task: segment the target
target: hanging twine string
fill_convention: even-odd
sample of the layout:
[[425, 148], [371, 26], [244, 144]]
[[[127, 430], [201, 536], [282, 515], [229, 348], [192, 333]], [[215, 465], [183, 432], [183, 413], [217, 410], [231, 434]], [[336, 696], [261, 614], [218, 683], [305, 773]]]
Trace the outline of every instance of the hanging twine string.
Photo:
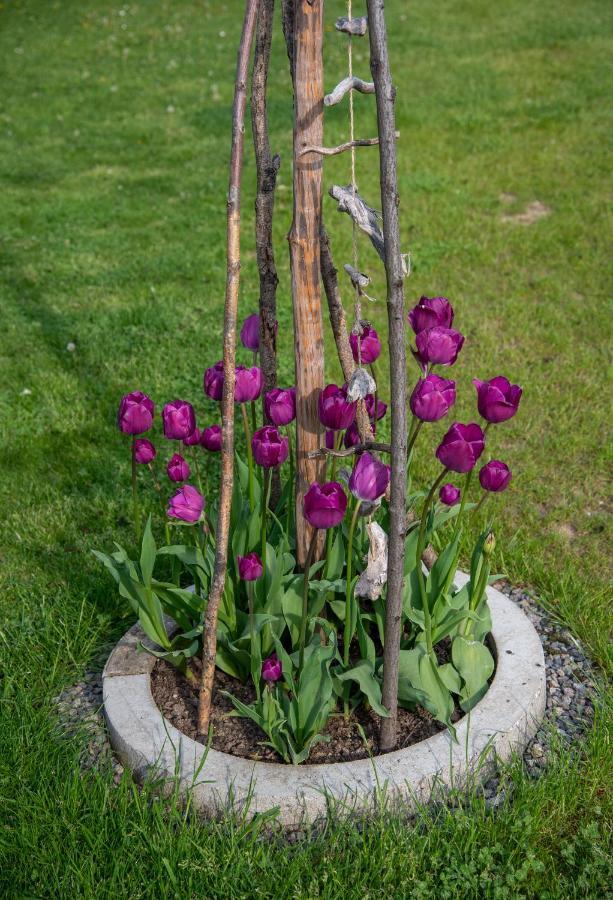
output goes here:
[[[355, 200], [356, 190], [356, 156], [354, 143], [355, 137], [354, 90], [349, 90], [349, 115], [351, 150], [351, 177], [352, 193]], [[356, 284], [356, 293], [354, 307], [354, 323], [353, 330], [359, 337], [362, 331], [361, 320], [361, 297], [359, 288]], [[352, 222], [353, 267], [359, 271], [358, 258], [358, 248], [356, 224]], [[348, 77], [353, 78], [353, 35], [348, 33]], [[362, 366], [361, 339], [357, 340], [358, 353], [358, 367]], [[347, 17], [350, 22], [352, 18], [352, 0], [347, 0]]]

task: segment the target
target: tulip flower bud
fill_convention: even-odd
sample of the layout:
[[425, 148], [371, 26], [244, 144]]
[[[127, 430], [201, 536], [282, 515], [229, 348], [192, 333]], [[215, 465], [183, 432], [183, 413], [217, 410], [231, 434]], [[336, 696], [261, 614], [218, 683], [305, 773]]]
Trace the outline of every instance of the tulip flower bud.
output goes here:
[[354, 422], [356, 411], [356, 403], [347, 400], [347, 392], [345, 387], [339, 387], [335, 384], [328, 384], [320, 393], [318, 400], [318, 408], [320, 421], [327, 428], [335, 431], [347, 429]]
[[154, 404], [147, 395], [139, 391], [134, 391], [122, 397], [118, 411], [117, 418], [118, 427], [123, 433], [131, 435], [141, 434], [151, 427], [154, 414]]
[[264, 404], [266, 417], [276, 426], [286, 425], [292, 422], [296, 415], [296, 391], [295, 386], [287, 389], [275, 388], [268, 392], [265, 397]]
[[262, 373], [260, 368], [256, 366], [249, 367], [241, 366], [236, 366], [235, 394], [234, 398], [236, 403], [244, 403], [254, 401], [260, 396], [263, 382]]
[[182, 440], [191, 436], [196, 428], [195, 415], [192, 405], [185, 401], [177, 400], [166, 404], [163, 410], [163, 424], [165, 437], [172, 440]]
[[194, 524], [200, 520], [204, 508], [205, 500], [198, 490], [189, 484], [185, 484], [182, 488], [173, 495], [169, 502], [167, 513], [169, 517], [178, 519], [189, 524]]
[[437, 326], [418, 333], [416, 337], [417, 354], [418, 360], [424, 368], [429, 364], [449, 366], [454, 364], [464, 342], [464, 336], [452, 329]]
[[289, 440], [287, 436], [282, 436], [275, 426], [265, 426], [255, 431], [252, 440], [252, 449], [255, 462], [265, 468], [271, 468], [282, 464], [287, 459], [289, 451]]
[[430, 374], [425, 378], [418, 381], [412, 393], [410, 400], [410, 408], [414, 415], [423, 422], [435, 422], [444, 417], [455, 402], [456, 396], [455, 381], [442, 378], [435, 374]]
[[475, 423], [465, 425], [461, 423], [454, 423], [445, 435], [436, 452], [436, 456], [445, 467], [459, 473], [469, 472], [475, 465], [485, 446], [485, 436], [479, 425]]
[[260, 317], [257, 312], [245, 318], [240, 333], [240, 339], [244, 347], [254, 352], [259, 351], [260, 331]]
[[483, 554], [486, 556], [490, 556], [493, 552], [496, 546], [496, 541], [495, 536], [493, 532], [489, 532], [484, 542], [483, 549]]
[[494, 424], [506, 421], [513, 417], [517, 412], [522, 394], [522, 388], [518, 385], [513, 385], [503, 376], [498, 376], [488, 381], [481, 381], [473, 378], [473, 384], [477, 390], [478, 408], [480, 414], [486, 421]]
[[156, 455], [156, 450], [152, 442], [146, 439], [135, 439], [133, 447], [133, 453], [136, 463], [141, 464], [147, 464], [153, 461]]
[[244, 581], [254, 581], [260, 578], [263, 573], [263, 565], [258, 553], [253, 552], [244, 556], [237, 555], [238, 571], [240, 579]]
[[179, 454], [175, 453], [168, 463], [166, 469], [169, 479], [174, 482], [179, 482], [186, 481], [190, 475], [190, 467], [184, 458]]
[[492, 492], [502, 492], [507, 488], [511, 480], [512, 476], [511, 470], [504, 462], [497, 460], [492, 460], [483, 466], [479, 472], [479, 480], [481, 485], [484, 490]]
[[205, 370], [203, 382], [203, 386], [204, 392], [207, 396], [216, 401], [221, 401], [223, 393], [224, 377], [224, 372], [223, 361], [220, 360], [213, 366]]
[[262, 665], [261, 674], [263, 680], [270, 684], [277, 682], [282, 676], [282, 665], [275, 652], [269, 657], [263, 661]]
[[183, 446], [194, 446], [199, 444], [201, 439], [201, 434], [200, 429], [196, 427], [191, 435], [183, 439]]
[[442, 486], [439, 493], [439, 497], [442, 503], [448, 506], [452, 506], [458, 503], [461, 495], [461, 491], [451, 483], [449, 483]]
[[373, 394], [369, 394], [364, 398], [367, 412], [372, 423], [383, 418], [385, 416], [387, 409], [387, 404], [377, 398], [375, 408], [375, 397]]
[[[375, 329], [368, 325], [364, 325], [359, 335], [352, 332], [349, 337], [349, 340], [355, 364], [359, 364], [361, 354], [361, 365], [369, 365], [375, 362], [378, 358], [381, 352], [381, 342]], [[357, 352], [360, 348], [361, 353]]]
[[322, 485], [314, 481], [307, 491], [303, 500], [303, 514], [312, 527], [326, 529], [337, 526], [344, 517], [347, 505], [347, 498], [341, 485], [337, 482], [329, 482]]
[[221, 451], [222, 445], [222, 434], [221, 425], [215, 424], [204, 429], [203, 429], [200, 442], [203, 447], [210, 452], [217, 452]]
[[349, 491], [358, 499], [372, 502], [382, 497], [386, 490], [390, 480], [390, 467], [381, 462], [366, 451], [359, 458], [354, 467], [348, 482]]
[[438, 326], [446, 328], [450, 328], [453, 322], [454, 316], [453, 308], [447, 299], [443, 297], [438, 297], [430, 298], [422, 296], [418, 304], [409, 312], [408, 317], [409, 323], [416, 334], [428, 329]]

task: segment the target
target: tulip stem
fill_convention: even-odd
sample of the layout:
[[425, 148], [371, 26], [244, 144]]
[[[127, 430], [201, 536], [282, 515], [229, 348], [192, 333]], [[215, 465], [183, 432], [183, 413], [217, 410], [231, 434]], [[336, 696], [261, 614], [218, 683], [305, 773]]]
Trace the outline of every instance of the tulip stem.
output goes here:
[[377, 374], [374, 362], [369, 366], [373, 379], [375, 383], [374, 400], [374, 408], [373, 421], [376, 427], [377, 418], [378, 392], [378, 383]]
[[256, 641], [256, 635], [254, 609], [254, 599], [255, 583], [252, 581], [246, 581], [246, 587], [248, 602], [249, 631], [250, 635], [250, 654], [252, 677], [256, 691], [257, 699], [260, 700], [260, 689], [259, 678], [254, 670], [253, 659], [255, 653]]
[[256, 406], [255, 401], [251, 401], [250, 405], [251, 409], [251, 417], [252, 431], [255, 432], [257, 427], [256, 410]]
[[286, 429], [287, 433], [289, 448], [289, 483], [290, 487], [287, 499], [287, 512], [286, 531], [289, 536], [292, 519], [292, 501], [294, 494], [294, 454], [292, 436], [291, 432], [293, 427], [289, 424]]
[[[351, 641], [353, 636], [352, 631], [353, 608], [352, 573], [353, 540], [361, 503], [359, 499], [356, 498], [348, 535], [348, 546], [346, 566], [346, 600], [343, 645], [343, 660], [345, 672], [349, 664], [349, 654]], [[349, 715], [349, 693], [350, 685], [346, 683], [343, 690], [344, 696], [344, 713], [346, 719]]]
[[302, 671], [304, 662], [304, 654], [306, 639], [306, 632], [308, 611], [309, 574], [313, 559], [317, 542], [318, 529], [314, 529], [311, 539], [307, 555], [304, 572], [303, 583], [303, 590], [302, 615], [300, 628], [299, 645], [299, 677]]
[[249, 475], [249, 502], [251, 513], [255, 508], [255, 497], [254, 472], [253, 453], [251, 443], [251, 436], [246, 406], [246, 403], [240, 403], [246, 440], [247, 448], [247, 455]]
[[426, 640], [426, 646], [428, 654], [433, 652], [432, 636], [431, 615], [426, 590], [426, 584], [422, 566], [422, 555], [425, 547], [426, 539], [426, 532], [427, 514], [437, 489], [446, 475], [448, 471], [445, 467], [434, 482], [427, 496], [422, 510], [416, 555], [416, 569], [422, 603], [424, 618], [424, 629]]
[[192, 446], [192, 451], [197, 482], [200, 493], [203, 494], [203, 489], [198, 458], [198, 445]]
[[135, 453], [135, 443], [136, 439], [133, 435], [132, 439], [131, 468], [132, 498], [133, 500], [133, 516], [136, 541], [139, 542], [141, 537], [140, 516], [137, 487], [137, 463]]
[[148, 465], [152, 478], [155, 489], [157, 491], [163, 516], [165, 533], [166, 544], [169, 546], [171, 542], [170, 537], [170, 531], [166, 515], [166, 509], [162, 495], [162, 490], [151, 461]]
[[264, 482], [263, 489], [263, 495], [264, 501], [262, 507], [261, 536], [261, 559], [265, 578], [266, 566], [267, 544], [267, 516], [270, 499], [271, 486], [272, 480], [272, 470], [268, 467], [264, 472], [263, 478]]

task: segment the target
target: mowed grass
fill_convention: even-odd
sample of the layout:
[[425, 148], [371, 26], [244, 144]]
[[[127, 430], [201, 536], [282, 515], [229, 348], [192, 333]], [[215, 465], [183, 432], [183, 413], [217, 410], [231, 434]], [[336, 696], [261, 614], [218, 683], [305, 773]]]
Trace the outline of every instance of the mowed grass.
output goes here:
[[[582, 749], [560, 750], [551, 771], [536, 785], [516, 765], [508, 775], [516, 799], [493, 812], [469, 797], [458, 810], [426, 813], [412, 826], [390, 813], [363, 830], [338, 822], [311, 842], [266, 841], [236, 821], [205, 825], [123, 782], [117, 789], [107, 774], [81, 778], [77, 762], [85, 737], [66, 742], [57, 732], [52, 697], [99, 661], [132, 618], [88, 550], [110, 547], [114, 538], [129, 544], [128, 453], [113, 424], [117, 400], [128, 389], [143, 388], [160, 403], [178, 396], [195, 401], [202, 424], [215, 421], [217, 410], [201, 395], [202, 370], [220, 356], [225, 268], [225, 201], [234, 61], [242, 8], [238, 1], [115, 4], [31, 1], [1, 5], [0, 54], [3, 87], [0, 126], [1, 481], [0, 702], [0, 885], [5, 896], [262, 897], [603, 896], [610, 880], [608, 710], [604, 688], [593, 731]], [[585, 643], [607, 677], [611, 673], [608, 462], [609, 204], [611, 9], [605, 2], [476, 3], [388, 4], [390, 48], [396, 85], [403, 241], [412, 258], [407, 304], [424, 294], [449, 296], [467, 341], [455, 373], [460, 384], [459, 419], [474, 417], [472, 378], [506, 374], [525, 388], [519, 417], [494, 431], [492, 453], [510, 463], [515, 477], [503, 503], [492, 504], [499, 543], [497, 567], [515, 582], [528, 584]], [[284, 48], [278, 21], [270, 82], [271, 142], [282, 158], [275, 220], [281, 382], [294, 380], [286, 235], [291, 219], [291, 101]], [[255, 310], [258, 293], [253, 238], [254, 165], [248, 145], [245, 167], [242, 310]], [[331, 1], [326, 8], [326, 85], [333, 86], [346, 72], [345, 45], [332, 26], [345, 5]], [[385, 336], [384, 274], [369, 245], [360, 240], [360, 266], [371, 274], [374, 303], [366, 313]], [[338, 267], [351, 258], [350, 225], [327, 196], [323, 205]], [[377, 150], [366, 149], [358, 157], [359, 190], [378, 206]], [[326, 112], [326, 143], [347, 138], [346, 104]], [[359, 135], [375, 134], [373, 98], [356, 97]], [[348, 158], [326, 163], [325, 185], [349, 181]], [[433, 472], [430, 452], [444, 425], [426, 432], [421, 475]], [[367, 78], [367, 44], [356, 45], [355, 71]], [[517, 218], [538, 202], [545, 214], [527, 223]], [[327, 377], [339, 377], [328, 333]], [[206, 476], [213, 491], [215, 462]]]

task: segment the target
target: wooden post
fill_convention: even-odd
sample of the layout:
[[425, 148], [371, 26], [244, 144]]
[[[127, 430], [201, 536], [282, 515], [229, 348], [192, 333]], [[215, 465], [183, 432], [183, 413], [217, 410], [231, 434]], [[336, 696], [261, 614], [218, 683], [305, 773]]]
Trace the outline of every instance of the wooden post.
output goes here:
[[367, 0], [368, 26], [371, 55], [371, 70], [375, 86], [379, 140], [381, 198], [383, 218], [384, 254], [387, 282], [387, 300], [389, 335], [391, 413], [391, 482], [389, 543], [382, 702], [390, 712], [390, 717], [381, 719], [380, 748], [384, 752], [394, 749], [397, 735], [397, 696], [406, 513], [406, 479], [407, 445], [405, 320], [404, 311], [403, 276], [399, 229], [394, 103], [395, 90], [391, 79], [384, 12], [384, 0]]
[[232, 139], [227, 207], [227, 273], [224, 318], [224, 339], [223, 348], [224, 382], [221, 406], [222, 429], [221, 481], [214, 570], [204, 624], [201, 685], [199, 698], [198, 729], [201, 736], [206, 735], [209, 724], [215, 667], [218, 610], [225, 582], [234, 468], [234, 400], [236, 332], [240, 266], [240, 204], [247, 80], [249, 60], [259, 0], [247, 0], [238, 54], [232, 121]]
[[[322, 157], [314, 154], [300, 155], [305, 146], [320, 146], [323, 142], [323, 0], [294, 0], [284, 4], [284, 21], [294, 87], [293, 170], [293, 220], [289, 235], [292, 296], [294, 316], [295, 364], [297, 396], [296, 501], [296, 547], [298, 564], [304, 567], [312, 531], [302, 514], [302, 499], [311, 482], [324, 479], [325, 460], [308, 458], [308, 454], [323, 445], [324, 431], [318, 419], [318, 395], [324, 384], [324, 355], [320, 279], [320, 233], [322, 198]], [[289, 36], [291, 18], [293, 27]]]

